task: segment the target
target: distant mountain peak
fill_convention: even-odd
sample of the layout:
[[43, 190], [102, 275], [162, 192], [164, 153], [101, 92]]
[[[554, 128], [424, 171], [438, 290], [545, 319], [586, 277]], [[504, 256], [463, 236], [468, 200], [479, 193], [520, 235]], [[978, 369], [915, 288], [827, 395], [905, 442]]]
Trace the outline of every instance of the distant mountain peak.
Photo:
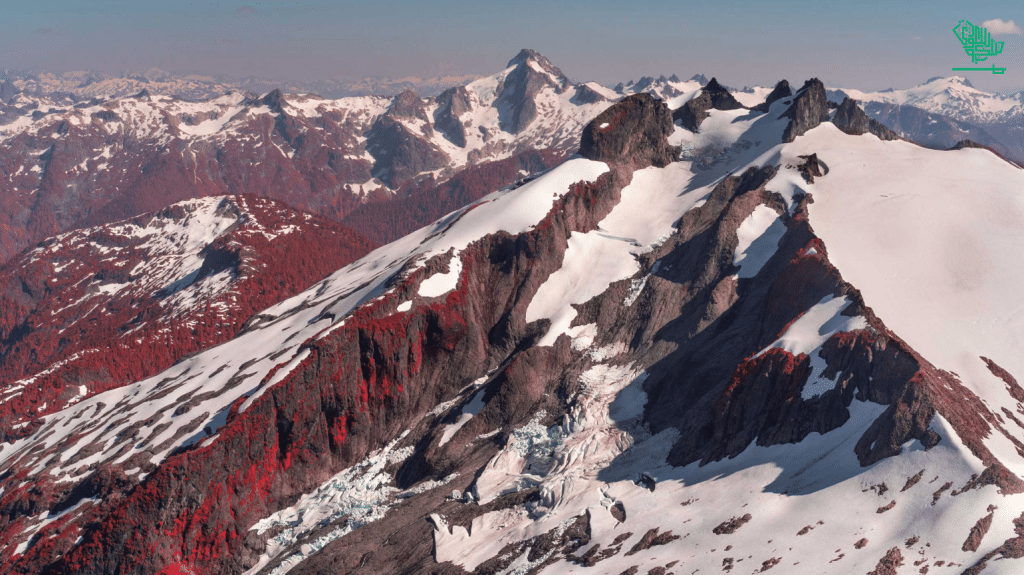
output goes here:
[[550, 63], [547, 58], [535, 50], [527, 48], [522, 48], [519, 53], [508, 62], [507, 67], [512, 67], [526, 62], [531, 59], [540, 62]]

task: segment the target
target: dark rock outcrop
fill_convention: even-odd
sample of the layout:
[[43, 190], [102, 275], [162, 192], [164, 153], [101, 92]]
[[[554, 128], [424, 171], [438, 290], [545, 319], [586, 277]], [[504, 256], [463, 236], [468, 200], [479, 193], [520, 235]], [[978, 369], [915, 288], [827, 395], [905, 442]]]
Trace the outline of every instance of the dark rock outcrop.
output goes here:
[[373, 170], [373, 175], [385, 182], [392, 188], [397, 188], [414, 176], [422, 172], [443, 168], [448, 164], [449, 159], [446, 154], [418, 135], [410, 131], [405, 125], [389, 116], [385, 115], [378, 120], [367, 139], [367, 149], [376, 161]]
[[896, 140], [900, 139], [899, 135], [875, 120], [868, 117], [855, 101], [849, 98], [845, 98], [834, 114], [832, 121], [840, 130], [848, 134], [855, 135], [872, 134], [883, 140]]
[[716, 79], [712, 78], [697, 96], [673, 112], [673, 119], [679, 121], [682, 126], [695, 133], [699, 130], [699, 126], [708, 115], [709, 109], [728, 110], [744, 108], [731, 94], [728, 90], [718, 83]]
[[438, 109], [435, 113], [434, 127], [443, 134], [452, 142], [461, 147], [466, 147], [466, 128], [459, 119], [461, 115], [472, 109], [468, 94], [464, 86], [458, 86], [446, 90], [436, 98]]
[[903, 556], [898, 547], [893, 547], [880, 559], [875, 569], [867, 575], [898, 575], [898, 569], [904, 562]]
[[792, 96], [792, 90], [787, 80], [783, 79], [777, 83], [773, 90], [769, 93], [764, 102], [752, 108], [754, 110], [767, 113], [771, 104], [778, 100]]
[[635, 169], [652, 165], [661, 167], [673, 162], [680, 152], [679, 147], [668, 145], [668, 138], [673, 131], [673, 123], [668, 107], [663, 101], [643, 92], [629, 96], [605, 111], [587, 125], [582, 134], [580, 153], [590, 159], [612, 163], [629, 162]]
[[972, 528], [961, 549], [966, 552], [974, 552], [978, 550], [982, 540], [990, 528], [993, 520], [994, 512], [990, 512], [985, 516], [980, 518]]
[[790, 121], [785, 130], [783, 136], [783, 142], [792, 142], [799, 136], [828, 120], [829, 110], [824, 86], [818, 78], [812, 78], [805, 83], [795, 96], [791, 105], [779, 118], [789, 118]]
[[605, 97], [585, 84], [579, 84], [576, 88], [575, 94], [571, 100], [573, 103], [580, 104], [588, 104], [607, 101]]
[[4, 103], [10, 100], [20, 92], [16, 86], [8, 79], [1, 83], [0, 84], [0, 103]]
[[402, 118], [416, 118], [427, 121], [427, 116], [425, 106], [422, 99], [413, 91], [407, 89], [395, 97], [388, 111], [391, 116]]
[[967, 148], [986, 149], [991, 149], [986, 146], [969, 139], [964, 139], [959, 141], [955, 144], [947, 149], [950, 150], [959, 150]]
[[807, 183], [813, 183], [815, 177], [819, 177], [823, 176], [822, 167], [821, 163], [818, 159], [816, 153], [804, 156], [798, 156], [805, 161], [796, 167]]
[[690, 78], [689, 81], [695, 81], [703, 86], [708, 84], [708, 78], [703, 74], [696, 74]]

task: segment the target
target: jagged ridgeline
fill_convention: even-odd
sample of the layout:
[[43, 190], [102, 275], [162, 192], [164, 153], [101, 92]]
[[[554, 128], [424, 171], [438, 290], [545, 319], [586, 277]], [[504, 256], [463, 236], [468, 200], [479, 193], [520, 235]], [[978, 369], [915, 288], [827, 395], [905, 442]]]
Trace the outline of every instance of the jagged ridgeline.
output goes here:
[[[794, 93], [785, 81], [760, 94], [731, 91], [712, 79], [668, 100], [638, 92], [604, 107], [582, 125], [573, 155], [542, 173], [498, 190], [346, 265], [310, 288], [256, 314], [234, 338], [181, 360], [155, 376], [75, 402], [0, 450], [3, 572], [156, 573], [179, 564], [206, 573], [679, 573], [731, 571], [802, 573], [898, 573], [909, 568], [1002, 573], [1024, 553], [1024, 428], [1015, 414], [1023, 398], [1019, 326], [1004, 320], [1024, 278], [1019, 233], [1024, 172], [985, 148], [926, 149], [875, 123], [854, 100], [830, 103], [822, 82], [812, 78]], [[499, 83], [507, 97], [530, 93], [531, 77], [514, 59]], [[388, 118], [431, 118], [422, 101], [403, 95]], [[534, 54], [525, 54], [527, 68], [571, 92]], [[529, 119], [525, 109], [496, 119], [504, 134]], [[445, 97], [458, 115], [458, 89]]]

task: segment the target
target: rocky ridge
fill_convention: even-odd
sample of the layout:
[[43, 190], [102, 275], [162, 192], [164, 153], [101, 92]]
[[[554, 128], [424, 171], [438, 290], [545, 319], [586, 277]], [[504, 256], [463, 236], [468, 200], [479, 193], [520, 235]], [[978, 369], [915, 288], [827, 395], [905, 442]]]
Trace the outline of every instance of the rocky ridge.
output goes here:
[[[1019, 460], [989, 437], [1021, 442], [1001, 394], [1024, 397], [1007, 370], [988, 366], [1006, 388], [980, 397], [955, 374], [937, 367], [891, 330], [842, 274], [814, 226], [827, 219], [814, 209], [846, 175], [845, 161], [827, 145], [899, 146], [900, 153], [957, 155], [984, 151], [939, 152], [839, 131], [812, 81], [791, 100], [772, 101], [763, 115], [739, 108], [705, 110], [710, 118], [740, 118], [750, 145], [734, 142], [732, 161], [698, 172], [677, 158], [669, 106], [647, 95], [629, 96], [586, 126], [577, 156], [530, 182], [494, 194], [354, 263], [303, 294], [257, 315], [237, 338], [137, 385], [139, 396], [105, 395], [73, 406], [0, 453], [6, 471], [0, 556], [13, 569], [47, 572], [157, 572], [180, 555], [188, 565], [210, 572], [494, 573], [511, 570], [565, 572], [578, 566], [613, 573], [737, 565], [743, 560], [805, 572], [889, 569], [903, 560], [884, 536], [861, 537], [869, 527], [917, 530], [922, 562], [969, 564], [1012, 553], [1013, 543], [982, 538], [974, 552], [960, 549], [974, 522], [994, 499], [1001, 502], [992, 524], [1005, 527], [1017, 511]], [[882, 515], [877, 494], [917, 473], [919, 463], [935, 474], [934, 487], [906, 487]], [[853, 548], [832, 562], [810, 550], [837, 540]], [[972, 515], [951, 547], [940, 543], [952, 518]], [[798, 166], [814, 152], [805, 146], [823, 147], [805, 172], [829, 163], [810, 184]], [[828, 500], [858, 505], [826, 517]], [[716, 492], [736, 495], [736, 509], [724, 508]], [[242, 348], [251, 359], [240, 365], [227, 358]], [[1011, 167], [986, 160], [992, 170], [1010, 174]], [[214, 395], [198, 397], [197, 376]], [[759, 157], [780, 159], [780, 163], [746, 165]], [[154, 415], [132, 421], [133, 408]]]

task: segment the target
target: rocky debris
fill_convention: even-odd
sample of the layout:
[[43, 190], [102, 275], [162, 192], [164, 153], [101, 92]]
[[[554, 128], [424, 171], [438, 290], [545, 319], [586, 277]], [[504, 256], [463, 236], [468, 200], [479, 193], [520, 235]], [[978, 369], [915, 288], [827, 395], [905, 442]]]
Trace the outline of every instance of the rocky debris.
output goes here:
[[713, 77], [702, 89], [700, 93], [673, 112], [673, 120], [679, 122], [685, 128], [695, 133], [699, 131], [700, 124], [708, 117], [710, 109], [727, 110], [739, 109], [744, 107], [731, 94], [728, 90], [718, 83]]
[[777, 565], [782, 561], [782, 557], [773, 557], [769, 559], [762, 562], [762, 566], [759, 572], [765, 572], [771, 569]]
[[636, 482], [636, 484], [654, 493], [656, 486], [656, 481], [649, 473], [645, 472], [641, 472]]
[[789, 107], [779, 118], [788, 118], [790, 121], [785, 130], [782, 138], [783, 142], [793, 142], [799, 136], [828, 120], [829, 116], [829, 108], [824, 86], [820, 80], [815, 78], [806, 81], [801, 89], [795, 94]]
[[931, 505], [934, 506], [941, 497], [944, 492], [948, 490], [952, 487], [952, 482], [946, 482], [937, 490], [932, 494], [932, 500]]
[[787, 80], [783, 79], [778, 82], [770, 93], [766, 97], [764, 102], [750, 109], [766, 113], [768, 112], [771, 104], [778, 100], [792, 96], [792, 90]]
[[971, 490], [983, 487], [987, 485], [998, 485], [1005, 494], [1024, 492], [1024, 483], [1014, 474], [998, 463], [992, 463], [979, 475], [973, 474], [966, 484], [958, 490], [951, 491], [951, 495], [955, 496]]
[[876, 511], [876, 513], [881, 514], [894, 508], [896, 504], [896, 500], [890, 500], [892, 501], [884, 506], [879, 507]]
[[559, 69], [554, 66], [543, 56], [532, 50], [524, 49], [510, 61], [506, 67], [515, 67], [502, 81], [497, 90], [497, 103], [502, 113], [500, 118], [501, 128], [509, 133], [517, 134], [525, 129], [536, 118], [537, 110], [535, 97], [544, 86], [551, 86], [559, 94], [568, 89], [570, 82]]
[[435, 114], [434, 127], [443, 134], [453, 143], [461, 147], [466, 147], [466, 128], [459, 118], [465, 113], [471, 110], [471, 105], [468, 93], [464, 86], [457, 86], [442, 92], [436, 99], [438, 108]]
[[987, 562], [997, 557], [1002, 558], [1017, 559], [1024, 558], [1024, 512], [1019, 517], [1013, 520], [1015, 536], [1007, 540], [1001, 545], [981, 558], [977, 563], [963, 572], [962, 575], [976, 575], [982, 572], [987, 565]]
[[865, 112], [859, 107], [855, 101], [849, 98], [844, 98], [843, 102], [838, 107], [832, 119], [833, 124], [842, 131], [851, 135], [861, 135], [869, 133], [874, 135], [883, 140], [899, 140], [900, 136], [876, 120], [869, 118]]
[[908, 549], [911, 548], [915, 545], [920, 541], [920, 537], [918, 536], [912, 536], [905, 541], [905, 545]]
[[898, 575], [898, 567], [902, 566], [904, 562], [903, 557], [898, 547], [893, 547], [880, 559], [876, 567], [867, 575]]
[[905, 484], [901, 490], [902, 493], [913, 487], [922, 479], [925, 470], [923, 469], [913, 476], [908, 477]]
[[625, 556], [630, 556], [647, 549], [656, 546], [664, 545], [674, 540], [681, 539], [679, 535], [673, 535], [671, 530], [659, 534], [659, 528], [652, 528], [645, 533], [641, 540], [636, 543], [629, 551], [625, 553]]
[[752, 515], [748, 513], [740, 517], [734, 517], [729, 520], [722, 523], [713, 529], [713, 533], [720, 535], [725, 534], [731, 534], [736, 532], [741, 527], [747, 523], [752, 519]]
[[632, 170], [650, 166], [664, 167], [676, 159], [680, 152], [680, 147], [668, 145], [668, 138], [673, 132], [672, 117], [664, 101], [645, 93], [629, 95], [600, 114], [585, 127], [581, 139], [580, 154], [589, 159], [613, 163], [629, 162]]
[[609, 507], [609, 511], [616, 520], [621, 523], [626, 520], [626, 511], [624, 506], [621, 501], [618, 501]]
[[962, 550], [966, 552], [974, 552], [978, 550], [982, 540], [990, 528], [993, 520], [994, 513], [990, 511], [987, 515], [979, 519], [971, 529], [967, 538], [962, 546]]
[[815, 177], [819, 177], [823, 176], [822, 165], [816, 154], [811, 154], [809, 155], [802, 155], [798, 157], [805, 160], [804, 162], [798, 165], [797, 168], [799, 172], [807, 183], [813, 183]]
[[865, 547], [868, 543], [868, 539], [867, 538], [863, 538], [854, 543], [855, 550], [856, 549], [861, 549]]
[[571, 101], [577, 104], [590, 104], [599, 102], [608, 101], [605, 97], [585, 84], [578, 84], [575, 93]]

